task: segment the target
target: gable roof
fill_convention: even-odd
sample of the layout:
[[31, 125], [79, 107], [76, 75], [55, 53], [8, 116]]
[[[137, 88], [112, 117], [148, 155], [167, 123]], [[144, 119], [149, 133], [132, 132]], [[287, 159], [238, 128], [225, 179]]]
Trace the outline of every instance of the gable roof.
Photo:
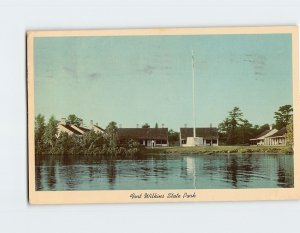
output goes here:
[[77, 126], [79, 129], [85, 132], [89, 132], [91, 130], [89, 129], [81, 126]]
[[124, 139], [143, 140], [141, 139], [152, 140], [168, 140], [168, 128], [118, 128], [117, 130], [118, 136], [120, 140]]
[[92, 125], [102, 131], [106, 131], [105, 130], [97, 125]]
[[257, 140], [270, 132], [272, 130], [266, 130], [264, 131], [254, 138], [249, 140]]
[[275, 134], [275, 132], [276, 134], [278, 130], [276, 129], [274, 129], [270, 130], [266, 130], [254, 138], [249, 140], [263, 140], [263, 139], [271, 136]]
[[[218, 139], [218, 129], [215, 127], [210, 127], [206, 128], [196, 128], [196, 137], [203, 137], [205, 139]], [[186, 139], [188, 137], [193, 137], [193, 128], [180, 128], [181, 139]]]
[[82, 135], [82, 133], [78, 131], [69, 125], [67, 124], [59, 124], [64, 127], [70, 131], [77, 135]]
[[279, 137], [283, 137], [287, 132], [287, 131], [286, 127], [281, 128], [280, 130], [273, 134], [269, 136], [268, 137], [268, 138]]

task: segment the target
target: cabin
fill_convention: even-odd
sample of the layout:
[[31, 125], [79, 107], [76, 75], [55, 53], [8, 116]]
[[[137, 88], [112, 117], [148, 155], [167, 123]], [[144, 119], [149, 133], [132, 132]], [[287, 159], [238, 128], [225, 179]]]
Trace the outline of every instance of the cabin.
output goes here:
[[56, 137], [60, 137], [58, 136], [63, 132], [65, 132], [69, 134], [67, 135], [72, 135], [81, 136], [88, 132], [89, 132], [92, 130], [97, 133], [103, 133], [104, 131], [105, 130], [98, 126], [98, 124], [94, 125], [92, 120], [89, 128], [87, 128], [83, 126], [83, 122], [81, 122], [80, 126], [74, 125], [75, 124], [71, 124], [65, 119], [67, 118], [62, 118], [60, 122], [58, 123], [57, 128], [57, 132]]
[[253, 139], [250, 139], [251, 144], [254, 145], [258, 145], [275, 146], [282, 145], [282, 146], [286, 145], [286, 137], [287, 131], [286, 127], [283, 127], [283, 128], [279, 130], [270, 128], [270, 129], [263, 132], [259, 135]]
[[[196, 128], [196, 137], [200, 139], [201, 141], [201, 143], [200, 144], [204, 146], [218, 146], [219, 144], [219, 140], [218, 129], [215, 127], [209, 127], [207, 128]], [[189, 137], [193, 137], [193, 128], [180, 128], [180, 146], [186, 146], [187, 144], [187, 138]]]
[[279, 130], [275, 129], [272, 129], [272, 128], [271, 126], [269, 130], [266, 130], [254, 138], [252, 139], [250, 139], [250, 144], [253, 145], [266, 145], [266, 138], [274, 134]]
[[154, 148], [155, 147], [165, 147], [169, 145], [168, 138], [168, 128], [118, 128], [117, 132], [118, 136], [118, 140], [119, 139], [121, 143], [126, 143], [130, 140], [133, 140], [138, 142], [142, 145], [146, 147]]
[[266, 141], [265, 144], [267, 145], [274, 146], [272, 145], [279, 146], [281, 145], [284, 146], [286, 145], [286, 137], [287, 131], [286, 127], [283, 127], [283, 128], [279, 130], [275, 133], [272, 135], [268, 136], [265, 140]]

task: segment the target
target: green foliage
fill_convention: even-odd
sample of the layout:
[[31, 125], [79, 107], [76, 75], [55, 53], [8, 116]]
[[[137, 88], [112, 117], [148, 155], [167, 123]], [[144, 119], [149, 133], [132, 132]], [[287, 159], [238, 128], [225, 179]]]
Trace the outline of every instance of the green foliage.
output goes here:
[[48, 122], [48, 123], [45, 128], [45, 131], [43, 135], [43, 140], [45, 144], [45, 146], [51, 150], [52, 150], [55, 145], [55, 144], [57, 137], [57, 125], [58, 121], [53, 117], [55, 116], [51, 116]]
[[170, 146], [179, 145], [179, 132], [176, 132], [172, 129], [171, 128], [168, 132], [168, 138]]
[[45, 132], [45, 117], [40, 114], [38, 114], [35, 118], [35, 147], [36, 153], [42, 153], [44, 150], [43, 136]]
[[225, 118], [225, 120], [221, 123], [219, 125], [219, 130], [222, 135], [222, 139], [225, 140], [226, 140], [226, 144], [233, 145], [238, 144], [239, 134], [238, 129], [241, 125], [245, 124], [245, 127], [247, 126], [248, 127], [246, 124], [249, 124], [247, 120], [243, 120], [242, 117], [243, 117], [243, 113], [241, 111], [238, 107], [234, 107], [232, 111], [229, 112], [229, 116]]
[[219, 124], [219, 144], [222, 145], [246, 145], [250, 143], [250, 139], [255, 137], [266, 130], [269, 129], [269, 125], [265, 124], [261, 126], [255, 125], [253, 126], [247, 119], [243, 118], [243, 114], [239, 108], [235, 106], [233, 110], [229, 112], [229, 114], [222, 123]]
[[294, 137], [293, 139], [293, 119], [292, 117], [289, 121], [288, 126], [287, 124], [287, 129], [286, 142], [287, 146], [293, 147], [294, 142], [293, 141]]
[[275, 128], [279, 130], [282, 128], [287, 126], [292, 117], [293, 111], [293, 109], [291, 105], [283, 105], [285, 106], [280, 106], [277, 112], [273, 113], [275, 114], [274, 119], [275, 117]]
[[[269, 124], [265, 124], [261, 126], [255, 125], [253, 126], [248, 120], [243, 118], [243, 114], [238, 107], [234, 107], [232, 111], [230, 111], [228, 115], [223, 122], [219, 123], [219, 139], [220, 145], [244, 145], [250, 143], [250, 139], [255, 137], [265, 131], [269, 129]], [[291, 105], [284, 105], [279, 108], [274, 117], [276, 121], [275, 124], [275, 128], [279, 130], [280, 129], [287, 126], [292, 118], [292, 112], [293, 110]]]
[[107, 127], [106, 126], [105, 132], [106, 132], [105, 136], [106, 140], [108, 142], [109, 150], [110, 148], [110, 153], [115, 153], [117, 146], [118, 139], [117, 134], [117, 130], [118, 130], [116, 122], [112, 121], [112, 123], [111, 121]]
[[257, 134], [258, 135], [264, 132], [265, 131], [270, 129], [270, 125], [269, 124], [265, 124], [263, 125], [258, 128], [257, 129], [256, 135]]
[[48, 155], [65, 155], [94, 156], [98, 157], [105, 156], [110, 156], [110, 158], [115, 158], [116, 156], [122, 158], [135, 155], [141, 150], [140, 144], [132, 140], [131, 140], [125, 145], [120, 143], [118, 139], [116, 122], [110, 122], [106, 129], [104, 134], [96, 132], [92, 130], [80, 136], [76, 135], [70, 135], [65, 132], [61, 132], [58, 136], [57, 131], [57, 120], [52, 116], [45, 127], [45, 121], [43, 116], [39, 114], [35, 120], [35, 148], [37, 156]]
[[156, 121], [155, 128], [158, 128], [158, 123]]
[[80, 126], [82, 121], [82, 119], [78, 117], [74, 114], [70, 114], [67, 119], [68, 123], [78, 126]]
[[146, 124], [142, 125], [142, 128], [150, 128], [150, 125], [148, 123], [144, 123]]

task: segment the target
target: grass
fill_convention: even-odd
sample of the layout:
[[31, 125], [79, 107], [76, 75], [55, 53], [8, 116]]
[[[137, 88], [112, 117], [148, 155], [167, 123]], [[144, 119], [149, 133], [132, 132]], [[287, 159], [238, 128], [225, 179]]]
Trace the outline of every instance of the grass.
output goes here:
[[177, 147], [155, 148], [151, 149], [147, 149], [148, 154], [149, 153], [160, 154], [214, 154], [235, 153], [260, 154], [293, 154], [293, 149], [289, 146], [210, 146], [188, 147], [181, 147], [177, 146]]

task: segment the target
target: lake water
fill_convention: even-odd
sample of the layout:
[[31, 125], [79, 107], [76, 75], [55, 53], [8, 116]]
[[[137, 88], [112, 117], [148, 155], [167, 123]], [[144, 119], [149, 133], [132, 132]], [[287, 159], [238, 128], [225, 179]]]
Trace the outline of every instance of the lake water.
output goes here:
[[293, 155], [234, 155], [176, 155], [148, 156], [138, 160], [101, 160], [97, 162], [90, 162], [82, 160], [71, 161], [67, 156], [62, 159], [44, 159], [36, 162], [36, 190], [54, 190], [58, 191], [75, 190], [110, 190], [155, 189], [192, 189], [259, 188], [291, 188], [294, 184]]

